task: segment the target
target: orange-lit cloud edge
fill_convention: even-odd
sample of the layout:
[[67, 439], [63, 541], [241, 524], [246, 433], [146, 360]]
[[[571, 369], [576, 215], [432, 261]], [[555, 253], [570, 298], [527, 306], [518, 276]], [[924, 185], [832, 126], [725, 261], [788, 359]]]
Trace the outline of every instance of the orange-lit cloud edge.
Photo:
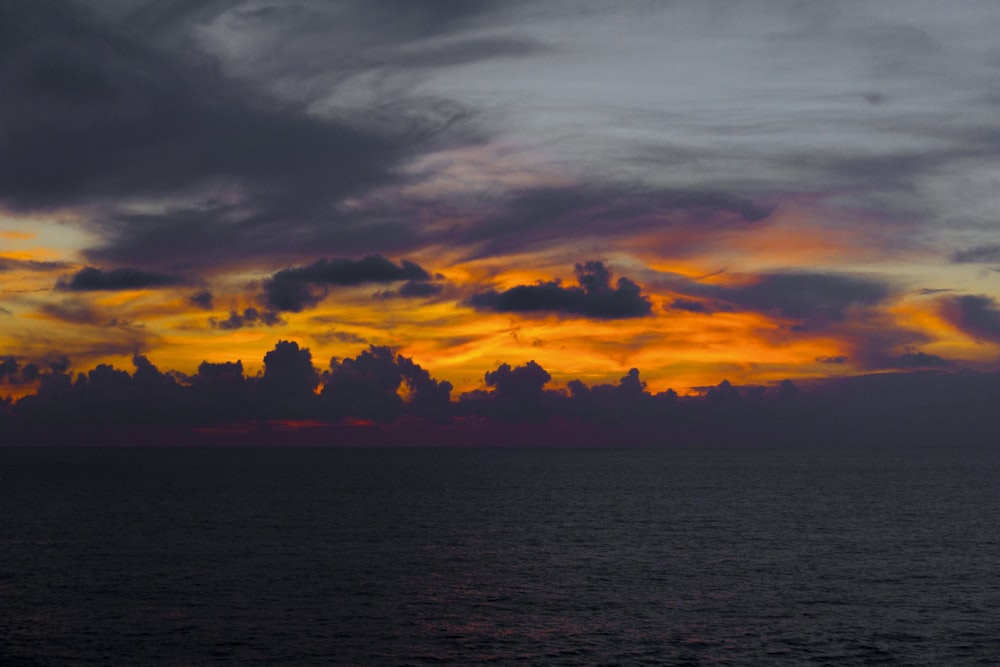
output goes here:
[[[916, 248], [898, 256], [849, 225], [827, 226], [804, 218], [823, 215], [794, 199], [776, 207], [768, 219], [750, 229], [713, 232], [643, 231], [605, 241], [586, 239], [496, 258], [468, 259], [454, 249], [430, 246], [404, 256], [436, 275], [443, 291], [429, 298], [375, 298], [393, 285], [334, 286], [314, 309], [282, 313], [282, 324], [225, 330], [217, 325], [231, 313], [259, 306], [260, 283], [273, 272], [237, 268], [160, 289], [76, 292], [55, 289], [56, 282], [88, 265], [75, 250], [42, 245], [33, 228], [5, 225], [0, 261], [5, 261], [0, 317], [3, 345], [0, 354], [31, 362], [67, 356], [76, 372], [104, 363], [128, 368], [130, 355], [139, 351], [161, 368], [193, 374], [199, 363], [241, 360], [250, 375], [260, 372], [262, 356], [279, 340], [292, 340], [311, 349], [315, 363], [356, 355], [370, 345], [387, 346], [412, 359], [460, 392], [482, 387], [484, 374], [505, 362], [517, 367], [533, 359], [552, 374], [555, 387], [577, 378], [588, 384], [615, 382], [631, 368], [638, 368], [651, 391], [674, 389], [683, 394], [726, 379], [735, 384], [773, 384], [783, 379], [810, 379], [899, 369], [891, 363], [871, 359], [870, 346], [878, 340], [884, 360], [923, 354], [958, 368], [995, 369], [998, 349], [962, 331], [944, 315], [941, 286], [962, 281], [954, 266], [936, 265]], [[810, 271], [876, 276], [895, 286], [891, 295], [875, 304], [848, 307], [843, 319], [812, 331], [787, 314], [764, 308], [715, 308], [710, 300], [676, 288], [678, 281], [707, 287], [753, 285], [766, 275]], [[470, 294], [489, 288], [500, 290], [554, 280], [573, 285], [573, 262], [604, 261], [617, 279], [623, 275], [638, 283], [652, 306], [649, 315], [624, 319], [598, 319], [553, 312], [501, 313], [477, 310], [467, 305]], [[214, 295], [211, 311], [194, 305], [190, 297], [208, 288]], [[671, 307], [679, 299], [688, 304], [705, 303], [704, 311]]]

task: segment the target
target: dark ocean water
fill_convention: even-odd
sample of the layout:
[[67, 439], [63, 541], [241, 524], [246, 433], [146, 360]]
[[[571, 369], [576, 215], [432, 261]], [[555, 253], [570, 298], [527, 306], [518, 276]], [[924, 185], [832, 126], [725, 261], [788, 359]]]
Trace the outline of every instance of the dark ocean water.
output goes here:
[[1000, 664], [1000, 456], [996, 451], [764, 450], [749, 447], [735, 450], [217, 449], [0, 449], [0, 664], [9, 667], [44, 665], [479, 665], [953, 665]]

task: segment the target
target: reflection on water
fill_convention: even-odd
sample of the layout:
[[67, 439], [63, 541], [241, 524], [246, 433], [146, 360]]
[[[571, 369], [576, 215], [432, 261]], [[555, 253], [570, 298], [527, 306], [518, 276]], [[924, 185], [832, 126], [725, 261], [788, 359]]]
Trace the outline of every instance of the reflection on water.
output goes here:
[[596, 450], [60, 450], [0, 449], [0, 552], [0, 660], [4, 665], [149, 664], [751, 664], [973, 664], [1000, 654], [994, 623], [1000, 615], [1000, 552], [993, 522], [1000, 513], [999, 458], [985, 452], [763, 451]]

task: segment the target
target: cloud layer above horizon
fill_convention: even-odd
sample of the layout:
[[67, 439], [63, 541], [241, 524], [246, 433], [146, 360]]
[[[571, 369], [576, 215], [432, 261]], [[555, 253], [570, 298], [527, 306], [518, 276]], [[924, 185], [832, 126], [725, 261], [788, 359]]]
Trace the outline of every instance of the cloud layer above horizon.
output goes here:
[[391, 347], [461, 390], [480, 388], [485, 372], [537, 359], [555, 383], [612, 383], [636, 366], [653, 389], [713, 386], [725, 377], [744, 384], [905, 369], [996, 370], [1000, 356], [1000, 265], [994, 156], [1000, 148], [998, 5], [985, 1], [800, 3], [789, 0], [572, 2], [358, 0], [101, 2], [82, 0], [0, 1], [0, 356], [37, 367], [66, 358], [82, 369], [140, 356], [193, 375], [199, 363], [261, 358], [277, 338], [296, 341], [323, 356], [352, 359], [370, 345]]

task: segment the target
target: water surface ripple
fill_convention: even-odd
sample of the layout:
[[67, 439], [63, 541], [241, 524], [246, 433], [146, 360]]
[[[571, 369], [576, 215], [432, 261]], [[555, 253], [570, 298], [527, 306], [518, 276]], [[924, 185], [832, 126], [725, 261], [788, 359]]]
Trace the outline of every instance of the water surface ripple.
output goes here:
[[985, 451], [767, 450], [748, 446], [733, 450], [319, 449], [0, 449], [0, 663], [8, 667], [80, 665], [317, 665], [601, 665], [994, 665], [1000, 653], [1000, 551], [995, 523], [1000, 513], [1000, 456]]

